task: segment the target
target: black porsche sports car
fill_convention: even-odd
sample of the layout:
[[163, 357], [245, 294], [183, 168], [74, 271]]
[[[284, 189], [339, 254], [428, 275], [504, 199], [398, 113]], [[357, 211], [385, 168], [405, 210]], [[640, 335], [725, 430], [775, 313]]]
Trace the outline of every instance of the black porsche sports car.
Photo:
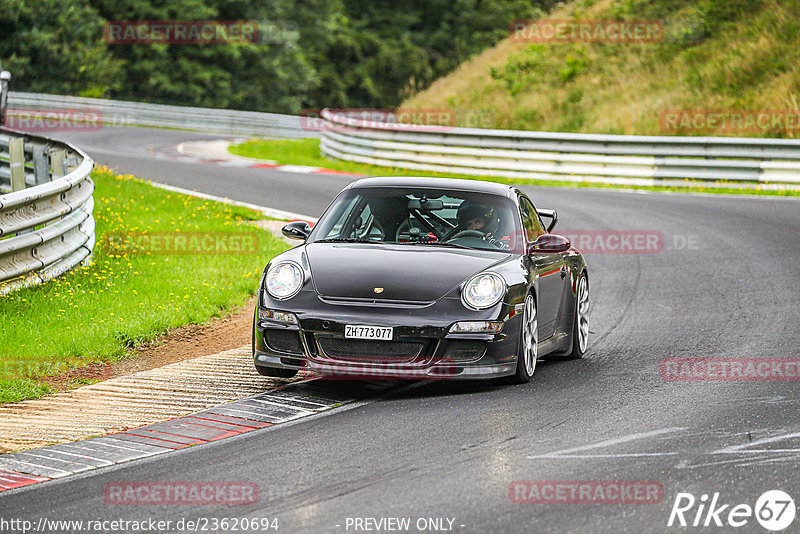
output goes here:
[[476, 379], [510, 376], [519, 383], [530, 380], [539, 357], [580, 358], [587, 351], [589, 294], [588, 274], [583, 256], [563, 237], [549, 233], [557, 223], [557, 211], [537, 209], [525, 193], [511, 186], [481, 181], [428, 178], [366, 178], [350, 184], [335, 198], [313, 229], [307, 222], [297, 221], [285, 225], [282, 234], [305, 243], [275, 257], [263, 271], [252, 339], [255, 368], [264, 376], [291, 377], [301, 369], [310, 369], [323, 375], [396, 378], [443, 378]]

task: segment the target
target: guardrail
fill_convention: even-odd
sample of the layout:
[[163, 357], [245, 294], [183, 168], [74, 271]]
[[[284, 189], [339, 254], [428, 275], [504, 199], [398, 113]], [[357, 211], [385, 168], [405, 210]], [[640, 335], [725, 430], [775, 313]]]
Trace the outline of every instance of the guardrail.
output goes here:
[[[89, 120], [96, 123], [123, 126], [139, 126], [160, 127], [195, 130], [233, 135], [284, 138], [317, 137], [316, 133], [302, 126], [302, 118], [298, 116], [221, 109], [175, 106], [33, 93], [11, 92], [9, 96], [8, 109], [9, 122], [13, 122], [13, 117], [35, 117], [59, 113], [80, 113], [79, 120]], [[18, 129], [29, 130], [23, 126]]]
[[382, 166], [463, 174], [637, 185], [685, 185], [685, 179], [695, 180], [732, 182], [736, 187], [791, 188], [800, 182], [800, 140], [712, 137], [643, 136], [583, 134], [496, 130], [367, 122], [324, 109], [321, 114], [325, 121], [321, 134], [321, 151], [329, 157]]
[[94, 162], [84, 153], [71, 145], [36, 136], [4, 130], [0, 134], [0, 192], [7, 193], [0, 195], [0, 295], [51, 279], [90, 259], [95, 241], [93, 210], [93, 196], [94, 184], [89, 176]]

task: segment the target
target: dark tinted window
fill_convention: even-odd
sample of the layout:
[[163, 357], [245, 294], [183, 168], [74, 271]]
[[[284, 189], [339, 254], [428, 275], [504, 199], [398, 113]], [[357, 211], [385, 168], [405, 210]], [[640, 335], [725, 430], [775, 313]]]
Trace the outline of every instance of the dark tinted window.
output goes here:
[[[425, 188], [383, 187], [352, 188], [341, 194], [319, 222], [310, 241], [350, 241], [401, 244], [412, 243], [449, 244], [478, 249], [511, 251], [519, 253], [522, 249], [518, 219], [514, 202], [503, 196], [493, 194]], [[474, 220], [480, 218], [477, 229]]]

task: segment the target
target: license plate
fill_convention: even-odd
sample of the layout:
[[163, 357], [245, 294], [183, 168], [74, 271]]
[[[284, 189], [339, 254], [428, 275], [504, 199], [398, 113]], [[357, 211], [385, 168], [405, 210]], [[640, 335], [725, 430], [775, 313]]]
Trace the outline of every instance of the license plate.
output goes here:
[[345, 338], [363, 339], [392, 340], [393, 336], [393, 328], [389, 327], [368, 326], [356, 325], [345, 325]]

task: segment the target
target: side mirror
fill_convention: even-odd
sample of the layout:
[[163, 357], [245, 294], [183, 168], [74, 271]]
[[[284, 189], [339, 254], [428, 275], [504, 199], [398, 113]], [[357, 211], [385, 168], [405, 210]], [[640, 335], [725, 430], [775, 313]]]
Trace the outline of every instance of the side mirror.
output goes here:
[[537, 240], [529, 245], [527, 250], [527, 254], [542, 253], [559, 253], [568, 251], [571, 247], [571, 243], [569, 239], [563, 236], [552, 234], [545, 234], [540, 236]]
[[306, 240], [311, 232], [311, 228], [308, 222], [304, 221], [292, 221], [284, 226], [282, 229], [282, 234], [288, 238], [302, 240]]
[[551, 232], [556, 225], [558, 220], [558, 212], [554, 209], [538, 209], [536, 210], [540, 217], [552, 219], [550, 223], [546, 228], [547, 232]]

